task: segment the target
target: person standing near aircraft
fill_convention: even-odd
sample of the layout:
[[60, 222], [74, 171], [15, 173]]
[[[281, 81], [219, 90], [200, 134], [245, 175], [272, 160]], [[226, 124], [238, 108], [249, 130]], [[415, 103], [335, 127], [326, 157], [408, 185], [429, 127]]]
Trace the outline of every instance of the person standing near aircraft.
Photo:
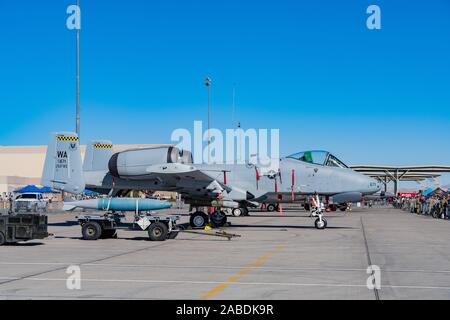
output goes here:
[[11, 214], [13, 213], [14, 199], [14, 197], [12, 193], [9, 193], [8, 202], [9, 200], [9, 208], [8, 213]]
[[444, 209], [445, 207], [444, 211], [447, 219], [450, 219], [450, 208], [448, 204], [448, 196], [449, 198], [448, 193], [446, 196], [445, 194], [444, 201]]
[[1, 194], [3, 195], [0, 195], [1, 208], [4, 209], [6, 209], [7, 201], [6, 203], [6, 198], [7, 198], [5, 193]]
[[318, 194], [316, 191], [313, 196], [311, 198], [311, 210], [317, 210], [319, 205], [317, 200], [318, 198]]

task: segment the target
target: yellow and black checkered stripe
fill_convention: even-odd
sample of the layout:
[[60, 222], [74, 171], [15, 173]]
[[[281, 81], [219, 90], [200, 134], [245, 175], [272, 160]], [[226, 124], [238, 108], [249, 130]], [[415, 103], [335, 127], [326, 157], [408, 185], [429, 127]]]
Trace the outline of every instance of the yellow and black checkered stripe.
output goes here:
[[59, 136], [58, 135], [57, 140], [62, 141], [78, 141], [79, 139], [78, 137], [72, 136]]
[[93, 144], [93, 147], [96, 148], [111, 148], [114, 146], [111, 144], [106, 144], [97, 143]]

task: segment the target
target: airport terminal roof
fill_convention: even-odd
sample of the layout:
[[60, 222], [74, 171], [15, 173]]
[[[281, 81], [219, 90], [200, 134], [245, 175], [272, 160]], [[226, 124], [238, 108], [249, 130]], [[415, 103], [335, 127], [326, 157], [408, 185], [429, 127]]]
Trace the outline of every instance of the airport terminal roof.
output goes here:
[[366, 165], [355, 165], [350, 167], [355, 171], [364, 172], [394, 172], [396, 171], [401, 172], [405, 172], [405, 171], [418, 173], [421, 172], [440, 172], [438, 173], [450, 172], [450, 166], [437, 165], [417, 166], [388, 166]]
[[[422, 180], [437, 178], [441, 176], [440, 174], [417, 173], [416, 173], [408, 173], [401, 176], [399, 176], [399, 180], [406, 181], [424, 181]], [[392, 179], [391, 174], [385, 173], [365, 173], [368, 175], [372, 177], [380, 179], [384, 181], [384, 180], [388, 180]]]
[[376, 178], [385, 185], [385, 191], [387, 188], [387, 184], [392, 181], [394, 182], [394, 193], [398, 193], [398, 181], [411, 181], [418, 182], [430, 179], [434, 179], [440, 177], [442, 173], [450, 173], [450, 166], [439, 165], [415, 166], [391, 166], [369, 165], [354, 165], [350, 167], [354, 170], [370, 176]]

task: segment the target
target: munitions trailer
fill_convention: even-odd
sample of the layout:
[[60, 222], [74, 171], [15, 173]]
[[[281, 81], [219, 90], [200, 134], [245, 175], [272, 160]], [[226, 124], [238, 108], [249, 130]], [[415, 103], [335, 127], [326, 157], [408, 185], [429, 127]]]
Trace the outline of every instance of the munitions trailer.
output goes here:
[[38, 214], [12, 214], [10, 215], [0, 215], [0, 246], [7, 243], [14, 243], [22, 241], [27, 241], [35, 239], [43, 239], [49, 236], [47, 229], [47, 216]]
[[117, 238], [117, 229], [147, 230], [149, 239], [153, 241], [164, 241], [167, 239], [174, 239], [178, 234], [179, 229], [176, 223], [180, 218], [179, 216], [161, 216], [145, 214], [141, 215], [136, 215], [134, 220], [132, 223], [124, 221], [125, 216], [115, 213], [107, 213], [103, 215], [80, 215], [76, 217], [82, 228], [82, 236], [84, 240], [96, 240], [102, 238]]

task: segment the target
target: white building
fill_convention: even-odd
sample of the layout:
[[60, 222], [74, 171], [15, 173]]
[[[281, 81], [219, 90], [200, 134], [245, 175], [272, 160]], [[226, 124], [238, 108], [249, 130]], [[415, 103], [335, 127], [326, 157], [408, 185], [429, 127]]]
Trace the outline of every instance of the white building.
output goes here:
[[[0, 195], [4, 192], [12, 192], [12, 191], [29, 184], [39, 185], [42, 173], [47, 146], [0, 146]], [[161, 144], [133, 144], [131, 145], [114, 145], [113, 152], [119, 152], [126, 149], [139, 148], [144, 148], [166, 146]], [[82, 158], [84, 157], [86, 146], [82, 144], [81, 148]]]

